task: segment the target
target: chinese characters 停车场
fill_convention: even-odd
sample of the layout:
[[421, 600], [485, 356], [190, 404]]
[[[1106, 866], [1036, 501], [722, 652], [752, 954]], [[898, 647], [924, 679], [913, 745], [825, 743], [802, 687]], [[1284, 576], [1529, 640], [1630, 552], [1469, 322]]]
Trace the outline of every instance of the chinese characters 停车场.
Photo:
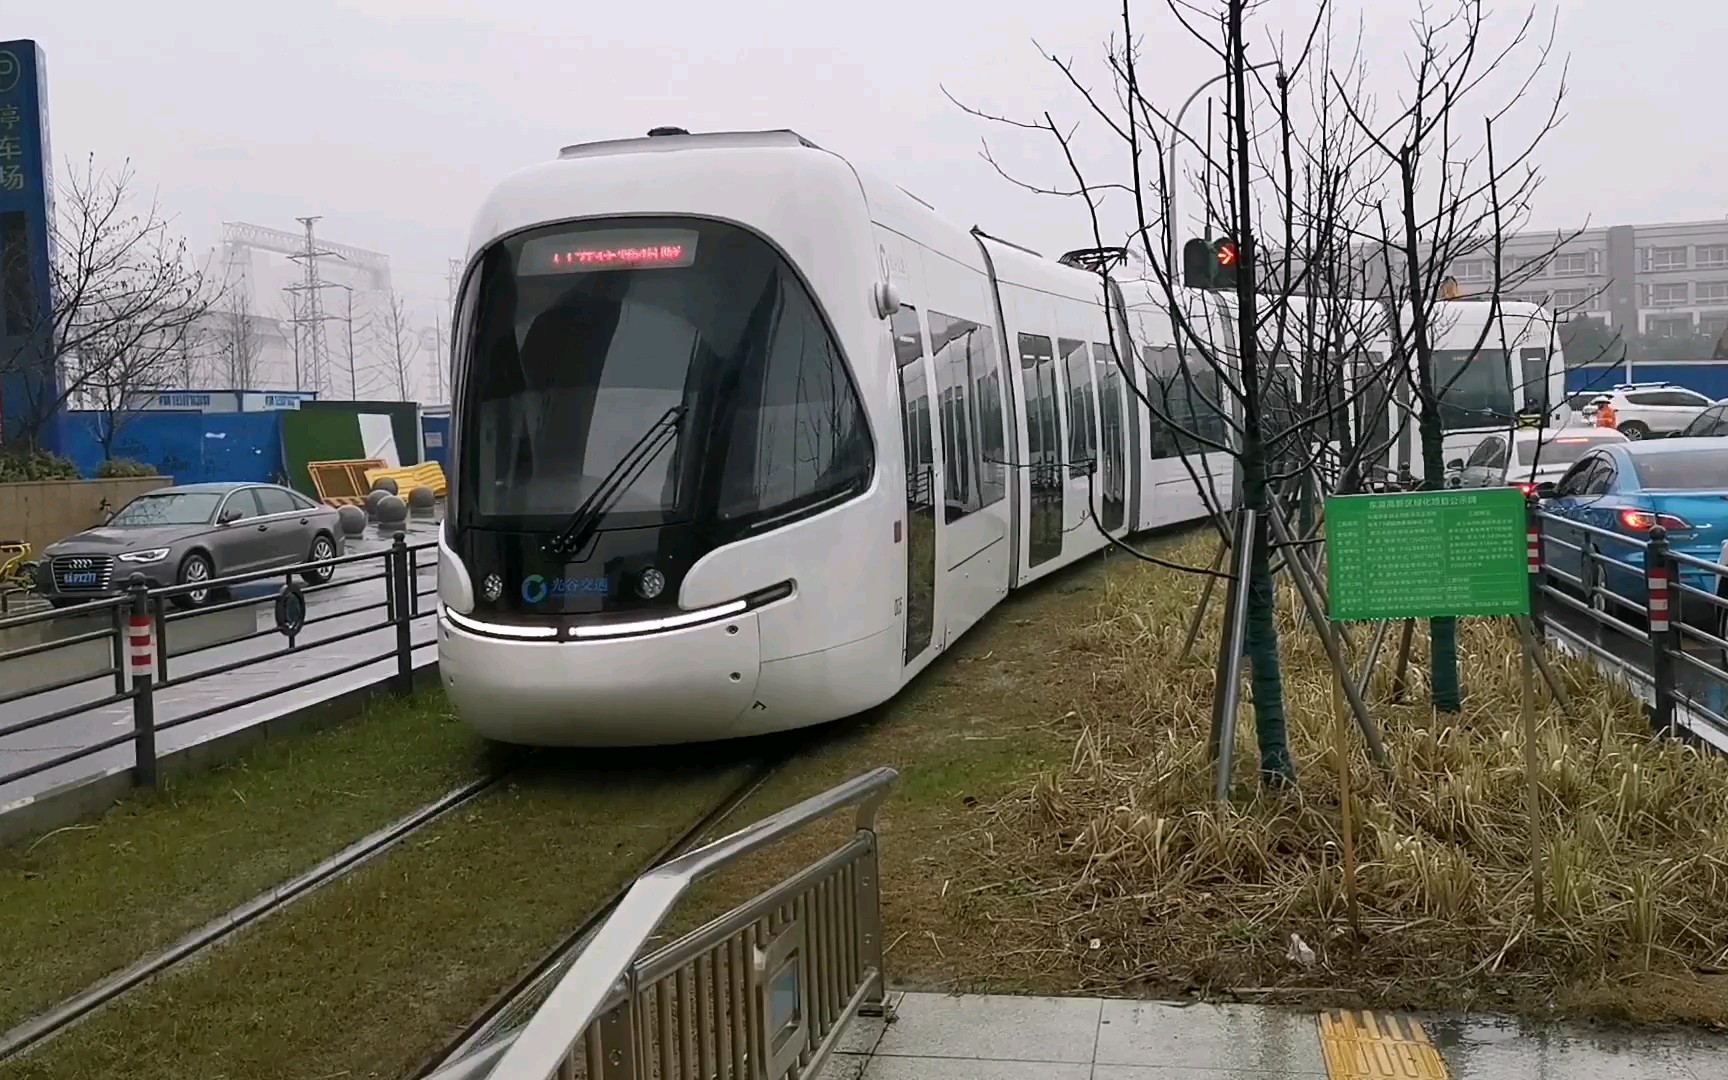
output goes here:
[[24, 189], [25, 179], [22, 161], [24, 157], [24, 143], [17, 130], [21, 115], [17, 107], [11, 104], [0, 104], [0, 191], [20, 191]]

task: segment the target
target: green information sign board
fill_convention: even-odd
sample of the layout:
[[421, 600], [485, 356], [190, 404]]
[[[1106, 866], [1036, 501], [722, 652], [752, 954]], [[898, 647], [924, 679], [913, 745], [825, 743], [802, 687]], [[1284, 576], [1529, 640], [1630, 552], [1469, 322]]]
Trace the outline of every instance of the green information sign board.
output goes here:
[[1329, 497], [1325, 503], [1330, 616], [1339, 622], [1433, 617], [1529, 615], [1525, 496], [1516, 487]]

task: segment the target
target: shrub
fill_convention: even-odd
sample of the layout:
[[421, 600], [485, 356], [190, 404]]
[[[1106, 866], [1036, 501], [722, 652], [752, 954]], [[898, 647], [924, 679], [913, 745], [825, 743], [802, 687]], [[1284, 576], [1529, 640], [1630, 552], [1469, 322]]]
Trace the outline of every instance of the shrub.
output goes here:
[[80, 479], [80, 474], [71, 460], [42, 450], [33, 449], [8, 449], [0, 452], [0, 483], [12, 483], [64, 479]]
[[146, 477], [160, 475], [154, 466], [123, 458], [113, 458], [103, 462], [96, 470], [96, 477], [104, 479], [119, 478]]

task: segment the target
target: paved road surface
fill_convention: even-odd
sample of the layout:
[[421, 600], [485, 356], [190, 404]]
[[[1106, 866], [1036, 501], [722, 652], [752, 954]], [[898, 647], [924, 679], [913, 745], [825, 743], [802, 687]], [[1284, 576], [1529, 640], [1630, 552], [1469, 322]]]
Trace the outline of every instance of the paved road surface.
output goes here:
[[[383, 580], [362, 580], [308, 594], [307, 624], [291, 653], [183, 685], [171, 685], [155, 692], [155, 716], [159, 725], [375, 656], [391, 655], [357, 670], [192, 721], [158, 735], [158, 751], [173, 750], [292, 711], [381, 680], [395, 671], [395, 628], [383, 627], [323, 646], [316, 643], [383, 623], [386, 595]], [[271, 598], [283, 582], [278, 578], [245, 587], [236, 597], [259, 597], [259, 604], [168, 622], [169, 680], [284, 651], [288, 641], [276, 633], [237, 643], [235, 637], [275, 626]], [[131, 731], [132, 703], [126, 699], [0, 739], [0, 777]], [[106, 641], [89, 643], [0, 663], [0, 695], [105, 668], [111, 662]], [[0, 810], [11, 802], [84, 777], [127, 766], [133, 761], [133, 745], [125, 743], [10, 783], [0, 783]], [[0, 705], [0, 727], [103, 699], [115, 691], [114, 675], [110, 674]], [[416, 667], [435, 661], [435, 558], [422, 551], [417, 564], [417, 616], [412, 626]], [[336, 579], [370, 577], [384, 571], [383, 559], [339, 567]], [[407, 531], [410, 544], [433, 538], [436, 522], [413, 522]], [[384, 549], [390, 541], [369, 532], [360, 542], [350, 541], [349, 552]], [[182, 656], [184, 650], [215, 641], [231, 641]], [[94, 620], [81, 618], [78, 631], [94, 628]], [[3, 647], [15, 648], [25, 642], [11, 639]]]

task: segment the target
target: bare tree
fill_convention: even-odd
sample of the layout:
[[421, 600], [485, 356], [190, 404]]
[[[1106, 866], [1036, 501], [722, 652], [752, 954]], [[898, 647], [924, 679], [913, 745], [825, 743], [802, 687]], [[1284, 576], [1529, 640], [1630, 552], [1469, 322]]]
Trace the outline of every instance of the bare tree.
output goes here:
[[377, 369], [386, 390], [401, 401], [411, 400], [416, 379], [415, 366], [422, 347], [418, 335], [408, 318], [405, 301], [401, 295], [393, 291], [387, 295], [385, 305], [379, 313], [375, 327], [376, 337]]
[[283, 288], [276, 304], [278, 322], [284, 326], [292, 362], [295, 390], [305, 389], [305, 374], [302, 361], [302, 333], [300, 293], [292, 288]]
[[[1453, 0], [1451, 12], [1438, 19], [1427, 5], [1419, 7], [1401, 109], [1387, 121], [1340, 93], [1341, 102], [1374, 154], [1390, 166], [1392, 181], [1377, 208], [1372, 247], [1383, 268], [1393, 352], [1412, 372], [1424, 483], [1431, 488], [1442, 486], [1446, 470], [1444, 439], [1448, 426], [1512, 425], [1514, 417], [1487, 415], [1450, 393], [1474, 363], [1504, 362], [1512, 379], [1501, 306], [1503, 296], [1529, 281], [1571, 236], [1557, 236], [1551, 247], [1508, 271], [1504, 240], [1527, 219], [1541, 178], [1532, 160], [1543, 139], [1559, 124], [1565, 77], [1543, 104], [1532, 134], [1510, 155], [1495, 153], [1494, 126], [1528, 97], [1551, 54], [1553, 32], [1535, 44], [1535, 57], [1519, 65], [1526, 75], [1508, 101], [1470, 116], [1484, 84], [1533, 41], [1534, 13], [1526, 14], [1506, 45], [1492, 50], [1484, 38], [1486, 15], [1480, 0]], [[1454, 261], [1475, 254], [1491, 263], [1492, 280], [1484, 295], [1490, 306], [1479, 338], [1470, 345], [1464, 360], [1443, 376], [1436, 369], [1436, 343], [1448, 320], [1444, 290]], [[1461, 708], [1454, 619], [1431, 619], [1431, 691], [1436, 709], [1454, 713]], [[1482, 351], [1492, 338], [1500, 347], [1500, 361], [1493, 361]], [[1480, 144], [1473, 138], [1479, 122], [1486, 130]], [[1539, 424], [1545, 423], [1554, 403], [1547, 403]]]
[[[1480, 43], [1484, 18], [1478, 0], [1452, 0], [1459, 13], [1436, 25], [1421, 2], [1417, 54], [1408, 67], [1417, 88], [1398, 97], [1400, 117], [1383, 125], [1373, 120], [1361, 45], [1335, 56], [1328, 0], [1318, 0], [1305, 39], [1251, 64], [1245, 25], [1259, 6], [1252, 0], [1217, 0], [1212, 22], [1190, 1], [1167, 0], [1171, 16], [1219, 62], [1223, 104], [1202, 139], [1179, 127], [1144, 94], [1135, 27], [1126, 1], [1121, 12], [1122, 41], [1106, 53], [1115, 95], [1093, 93], [1072, 63], [1047, 54], [1126, 155], [1119, 182], [1090, 182], [1079, 164], [1077, 125], [1015, 120], [969, 109], [975, 116], [1054, 138], [1075, 184], [1037, 186], [1009, 175], [985, 148], [984, 157], [1003, 175], [1037, 193], [1084, 199], [1098, 250], [1104, 250], [1106, 198], [1130, 200], [1127, 245], [1167, 322], [1173, 349], [1150, 348], [1132, 319], [1113, 348], [1117, 365], [1142, 364], [1136, 390], [1154, 419], [1154, 457], [1180, 456], [1190, 476], [1222, 504], [1210, 455], [1230, 454], [1236, 504], [1255, 511], [1246, 578], [1231, 585], [1248, 590], [1244, 651], [1249, 658], [1262, 779], [1275, 784], [1295, 779], [1286, 744], [1272, 571], [1275, 562], [1292, 568], [1308, 614], [1341, 672], [1339, 640], [1325, 624], [1314, 504], [1321, 493], [1381, 487], [1390, 479], [1391, 449], [1419, 432], [1427, 484], [1444, 478], [1442, 410], [1458, 408], [1453, 386], [1493, 332], [1501, 334], [1501, 362], [1510, 363], [1499, 299], [1530, 279], [1569, 235], [1509, 273], [1502, 273], [1504, 241], [1526, 218], [1538, 180], [1531, 156], [1558, 120], [1563, 84], [1530, 140], [1510, 156], [1494, 157], [1494, 126], [1511, 104], [1470, 121], [1463, 110], [1484, 80], [1530, 39], [1530, 18], [1500, 52], [1489, 54]], [[1178, 138], [1197, 160], [1191, 185], [1205, 204], [1204, 229], [1235, 240], [1236, 286], [1208, 303], [1180, 286], [1174, 201], [1181, 183], [1166, 163]], [[1489, 250], [1496, 266], [1486, 327], [1455, 373], [1436, 378], [1432, 345], [1444, 327], [1443, 285], [1452, 258]], [[1436, 706], [1458, 707], [1454, 624], [1433, 623]], [[1295, 502], [1300, 525], [1278, 545], [1266, 533], [1267, 521]], [[1545, 43], [1510, 102], [1524, 101], [1549, 55]], [[1346, 692], [1377, 757], [1378, 735], [1347, 679]], [[1464, 126], [1487, 128], [1482, 150], [1470, 155], [1461, 146]], [[1218, 715], [1233, 711], [1235, 690], [1219, 685]], [[1214, 515], [1226, 544], [1236, 545], [1221, 515]], [[1102, 289], [1108, 305], [1113, 284], [1106, 272]]]
[[[1319, 582], [1303, 538], [1274, 544], [1271, 518], [1292, 502], [1301, 508], [1301, 532], [1311, 535], [1314, 498], [1337, 485], [1350, 489], [1397, 437], [1389, 388], [1399, 376], [1383, 347], [1385, 313], [1366, 299], [1363, 261], [1353, 250], [1369, 217], [1376, 172], [1363, 166], [1362, 139], [1339, 112], [1327, 75], [1331, 62], [1328, 9], [1321, 3], [1303, 40], [1255, 64], [1247, 56], [1253, 0], [1220, 0], [1213, 24], [1196, 21], [1194, 5], [1170, 0], [1170, 10], [1192, 38], [1218, 60], [1224, 100], [1218, 118], [1224, 137], [1200, 139], [1181, 131], [1144, 93], [1135, 23], [1125, 2], [1121, 12], [1122, 38], [1106, 50], [1114, 95], [1094, 93], [1069, 62], [1047, 54], [1123, 153], [1122, 182], [1090, 182], [1079, 164], [1075, 127], [1060, 128], [1047, 112], [1040, 121], [1017, 121], [969, 109], [972, 114], [1055, 139], [1074, 186], [1021, 184], [1035, 192], [1084, 199], [1099, 252], [1105, 250], [1105, 198], [1127, 195], [1129, 221], [1122, 253], [1137, 266], [1120, 284], [1103, 272], [1102, 302], [1125, 310], [1122, 327], [1110, 321], [1114, 360], [1152, 416], [1153, 458], [1176, 459], [1204, 494], [1226, 545], [1249, 544], [1246, 576], [1231, 576], [1231, 590], [1247, 590], [1243, 649], [1249, 658], [1261, 777], [1275, 787], [1295, 782], [1295, 766], [1288, 749], [1273, 586], [1274, 548], [1285, 565], [1302, 564], [1310, 618], [1340, 664], [1337, 643], [1326, 627]], [[1183, 288], [1186, 271], [1176, 256], [1179, 225], [1170, 209], [1180, 187], [1168, 164], [1171, 140], [1181, 138], [1197, 158], [1193, 188], [1205, 205], [1204, 229], [1235, 240], [1236, 284], [1225, 292]], [[1239, 538], [1218, 509], [1228, 498], [1254, 512], [1252, 533]], [[1230, 679], [1217, 686], [1216, 717], [1234, 714], [1235, 684]], [[1123, 304], [1120, 293], [1133, 282], [1143, 302]], [[1136, 306], [1150, 309], [1151, 318], [1136, 318]], [[1215, 568], [1182, 568], [1219, 577]]]
[[20, 344], [0, 355], [0, 372], [22, 374], [26, 404], [18, 430], [6, 433], [13, 440], [33, 445], [47, 421], [70, 403], [87, 403], [106, 414], [99, 435], [106, 452], [142, 395], [177, 380], [194, 348], [195, 330], [215, 300], [203, 270], [190, 261], [184, 239], [170, 235], [169, 223], [154, 202], [141, 212], [132, 208], [133, 175], [128, 163], [112, 174], [97, 171], [93, 156], [60, 186], [52, 228], [56, 259], [51, 269], [53, 302], [44, 321], [19, 335]]
[[[1060, 128], [1049, 113], [1031, 123], [966, 110], [994, 122], [1047, 134], [1058, 144], [1076, 186], [1038, 186], [1008, 175], [985, 148], [985, 157], [1005, 176], [1038, 193], [1084, 199], [1097, 248], [1085, 257], [1114, 250], [1140, 264], [1120, 285], [1104, 259], [1088, 263], [1101, 273], [1101, 304], [1123, 317], [1108, 320], [1114, 364], [1153, 417], [1153, 458], [1176, 459], [1201, 490], [1225, 543], [1248, 540], [1251, 558], [1246, 579], [1233, 579], [1232, 589], [1247, 589], [1246, 650], [1250, 659], [1261, 777], [1271, 785], [1293, 784], [1296, 770], [1288, 750], [1266, 514], [1280, 470], [1295, 476], [1313, 463], [1298, 461], [1308, 423], [1293, 409], [1279, 410], [1270, 391], [1283, 374], [1273, 370], [1286, 340], [1265, 341], [1268, 326], [1281, 336], [1290, 324], [1290, 290], [1268, 297], [1255, 288], [1262, 266], [1256, 237], [1261, 223], [1275, 223], [1286, 238], [1303, 226], [1288, 218], [1292, 207], [1267, 180], [1254, 104], [1266, 102], [1266, 86], [1251, 78], [1244, 25], [1250, 0], [1227, 0], [1219, 17], [1217, 39], [1185, 22], [1191, 34], [1219, 59], [1226, 88], [1224, 153], [1198, 144], [1208, 221], [1236, 240], [1240, 280], [1232, 298], [1182, 289], [1172, 258], [1174, 224], [1163, 210], [1175, 196], [1173, 178], [1166, 175], [1164, 137], [1171, 123], [1143, 93], [1134, 23], [1126, 2], [1121, 10], [1122, 44], [1109, 46], [1106, 59], [1115, 85], [1114, 106], [1087, 87], [1071, 63], [1047, 54], [1125, 153], [1127, 182], [1091, 182], [1078, 163], [1074, 127]], [[1111, 194], [1129, 195], [1132, 221], [1122, 249], [1106, 245], [1101, 210]], [[1236, 538], [1218, 509], [1225, 504], [1221, 483], [1257, 514], [1252, 535]], [[1280, 63], [1279, 95], [1306, 62], [1307, 50]], [[1220, 685], [1220, 713], [1234, 713], [1234, 692]], [[1221, 454], [1233, 460], [1223, 475], [1213, 464]], [[1272, 148], [1275, 157], [1290, 150], [1288, 140]], [[1262, 197], [1273, 196], [1273, 210], [1266, 211]], [[1136, 302], [1123, 300], [1126, 285]]]
[[243, 277], [229, 287], [227, 304], [218, 317], [217, 361], [226, 388], [241, 390], [254, 388], [261, 344], [251, 316], [252, 294], [249, 283]]

